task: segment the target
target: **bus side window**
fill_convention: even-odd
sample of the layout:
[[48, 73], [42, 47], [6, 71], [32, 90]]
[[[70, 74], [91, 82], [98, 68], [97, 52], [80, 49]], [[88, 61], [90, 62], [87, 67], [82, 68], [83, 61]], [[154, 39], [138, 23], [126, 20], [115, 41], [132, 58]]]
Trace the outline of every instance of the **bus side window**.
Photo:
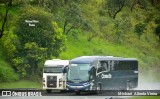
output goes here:
[[111, 61], [111, 63], [110, 70], [113, 71], [114, 71], [114, 67], [116, 64], [116, 62], [115, 61]]
[[110, 71], [110, 66], [111, 68], [110, 64], [111, 65], [108, 60], [108, 63], [106, 60], [106, 71]]
[[103, 69], [104, 67], [104, 71], [108, 71], [107, 72], [111, 70], [111, 61], [103, 61], [102, 64]]
[[107, 62], [101, 61], [99, 63], [98, 72], [97, 70], [98, 73], [104, 71], [106, 71], [107, 64], [105, 63]]
[[114, 71], [119, 70], [119, 61], [114, 61]]

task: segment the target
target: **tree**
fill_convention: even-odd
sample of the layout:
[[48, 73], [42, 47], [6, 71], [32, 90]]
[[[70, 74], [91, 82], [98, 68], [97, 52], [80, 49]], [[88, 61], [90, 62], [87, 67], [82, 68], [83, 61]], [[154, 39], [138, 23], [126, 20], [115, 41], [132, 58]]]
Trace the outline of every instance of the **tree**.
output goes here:
[[112, 21], [114, 22], [114, 27], [115, 33], [116, 41], [121, 42], [122, 38], [123, 40], [126, 34], [127, 35], [128, 32], [131, 31], [132, 24], [131, 23], [130, 18], [126, 18], [124, 19], [116, 20]]
[[[0, 40], [4, 34], [6, 24], [8, 19], [8, 15], [10, 8], [12, 5], [12, 0], [3, 0], [0, 2], [5, 4], [5, 13], [1, 12], [0, 15], [2, 17], [1, 20], [2, 24], [1, 22], [2, 25], [0, 31]], [[4, 15], [3, 16], [3, 14], [4, 14]]]
[[134, 8], [136, 5], [140, 5], [138, 6], [143, 9], [147, 9], [147, 8], [149, 5], [150, 7], [149, 2], [148, 0], [132, 0], [128, 3], [131, 3], [131, 10], [132, 12]]
[[70, 4], [69, 6], [67, 6], [65, 11], [64, 14], [65, 17], [64, 18], [63, 33], [67, 34], [73, 29], [78, 28], [82, 25], [80, 24], [83, 23], [83, 17], [81, 15], [81, 11], [79, 7], [76, 3], [74, 3]]
[[15, 65], [18, 71], [23, 74], [24, 78], [27, 73], [30, 76], [36, 73], [40, 62], [46, 60], [44, 59], [49, 59], [53, 56], [57, 56], [56, 57], [65, 49], [66, 42], [66, 38], [64, 34], [63, 36], [62, 29], [58, 27], [58, 25], [54, 22], [52, 22], [53, 17], [52, 14], [47, 12], [43, 9], [38, 7], [28, 6], [24, 8], [23, 8], [19, 17], [16, 22], [15, 33], [18, 37], [20, 42], [19, 46], [15, 46], [17, 47], [17, 52], [15, 58], [13, 59], [13, 63], [17, 63]]
[[159, 43], [160, 41], [160, 25], [159, 23], [155, 30], [155, 34], [159, 37]]
[[114, 19], [115, 19], [117, 14], [122, 11], [122, 10], [125, 5], [126, 0], [105, 0], [105, 2], [103, 6], [103, 8], [109, 10], [107, 11], [110, 17]]
[[[87, 0], [46, 0], [46, 1], [39, 5], [39, 6], [44, 5], [43, 7], [49, 11], [54, 14], [56, 20], [60, 25], [63, 29], [63, 33], [65, 34], [69, 34], [70, 31], [74, 29], [76, 29], [82, 27], [84, 19], [80, 6], [83, 3], [89, 1]], [[33, 0], [36, 2], [38, 2], [36, 1], [38, 0]], [[42, 1], [43, 0], [39, 0], [38, 1]]]
[[151, 4], [154, 5], [159, 4], [160, 2], [159, 0], [150, 0]]
[[137, 23], [139, 24], [136, 24], [134, 30], [137, 35], [138, 35], [138, 36], [140, 40], [140, 36], [145, 32], [143, 31], [147, 28], [145, 28], [145, 24], [141, 23]]

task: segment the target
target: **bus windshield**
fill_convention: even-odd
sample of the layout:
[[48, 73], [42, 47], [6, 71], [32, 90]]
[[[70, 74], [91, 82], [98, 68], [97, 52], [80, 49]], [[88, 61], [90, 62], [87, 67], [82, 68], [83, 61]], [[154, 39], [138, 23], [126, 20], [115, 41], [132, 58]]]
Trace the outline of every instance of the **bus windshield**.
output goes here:
[[89, 76], [88, 72], [90, 65], [91, 64], [70, 64], [69, 69], [67, 76], [67, 80], [70, 82], [84, 82], [89, 80]]
[[44, 67], [44, 73], [62, 73], [62, 66], [60, 67]]

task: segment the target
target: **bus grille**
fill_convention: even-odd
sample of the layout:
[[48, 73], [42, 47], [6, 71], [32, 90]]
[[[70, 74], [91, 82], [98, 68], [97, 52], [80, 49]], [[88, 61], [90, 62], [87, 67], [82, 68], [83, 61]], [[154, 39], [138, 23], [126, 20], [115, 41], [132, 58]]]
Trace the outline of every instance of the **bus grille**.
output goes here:
[[52, 87], [56, 88], [57, 86], [57, 76], [47, 76], [47, 87]]

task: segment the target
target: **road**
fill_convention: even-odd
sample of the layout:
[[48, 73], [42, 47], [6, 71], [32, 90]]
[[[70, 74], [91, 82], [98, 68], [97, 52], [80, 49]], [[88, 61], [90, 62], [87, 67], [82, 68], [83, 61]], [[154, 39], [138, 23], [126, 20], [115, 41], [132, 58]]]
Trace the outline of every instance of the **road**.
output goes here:
[[108, 96], [46, 96], [38, 97], [40, 96], [36, 97], [33, 96], [29, 97], [0, 97], [2, 99], [126, 99], [130, 98], [126, 96], [119, 97], [113, 96], [114, 97]]
[[[57, 92], [53, 92], [49, 94], [48, 95], [45, 91], [41, 91], [42, 96], [22, 96], [24, 97], [20, 96], [1, 96], [0, 99], [128, 99], [129, 97], [133, 97], [131, 96], [105, 96], [105, 94], [106, 93], [103, 93], [100, 95], [93, 94], [89, 93], [83, 92], [79, 95], [77, 95], [73, 92], [68, 92], [62, 93], [55, 91]], [[104, 95], [104, 96], [100, 96], [103, 95]]]
[[[14, 94], [15, 96], [1, 96], [0, 99], [127, 99], [131, 97], [139, 97], [142, 95], [138, 96], [122, 96], [124, 95], [120, 96], [122, 95], [118, 96], [119, 95], [115, 96], [109, 96], [105, 94], [107, 93], [103, 92], [99, 95], [97, 95], [95, 94], [82, 92], [82, 94], [78, 95], [77, 94], [76, 96], [74, 92], [69, 92], [61, 93], [58, 91], [52, 91], [52, 93], [48, 94], [44, 91], [40, 90], [42, 91], [36, 90], [32, 90], [33, 92], [35, 91], [39, 91], [41, 93], [42, 97], [40, 96], [26, 96], [20, 97], [22, 96], [17, 96], [18, 95]], [[135, 88], [135, 91], [141, 90], [139, 91], [144, 90], [156, 90], [156, 93], [158, 90], [158, 93], [160, 94], [160, 83], [151, 83], [149, 84], [139, 84], [139, 86], [136, 90]], [[30, 91], [30, 89], [26, 89], [29, 91]], [[24, 90], [21, 91], [24, 92]], [[160, 96], [160, 95], [159, 95], [159, 98]]]

